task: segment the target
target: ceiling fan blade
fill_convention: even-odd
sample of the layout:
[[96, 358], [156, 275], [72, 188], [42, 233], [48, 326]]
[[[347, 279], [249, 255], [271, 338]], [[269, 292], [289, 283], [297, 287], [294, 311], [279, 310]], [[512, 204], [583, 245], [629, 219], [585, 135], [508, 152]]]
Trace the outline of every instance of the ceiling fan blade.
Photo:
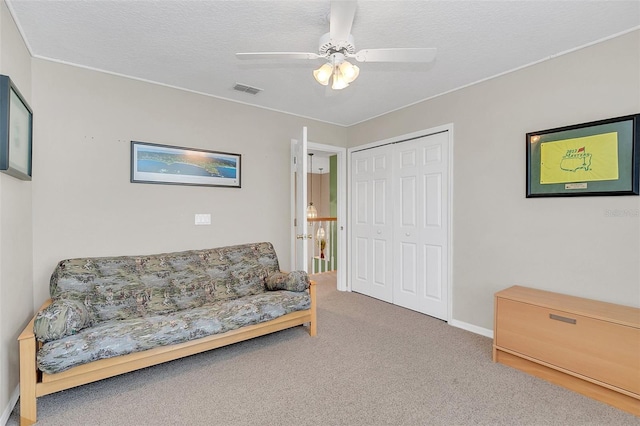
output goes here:
[[322, 58], [324, 57], [315, 53], [301, 52], [256, 52], [254, 53], [236, 53], [236, 57], [239, 59], [306, 59], [315, 59]]
[[355, 55], [356, 60], [360, 62], [430, 62], [434, 60], [437, 50], [436, 48], [389, 48], [385, 49], [365, 49], [358, 51]]
[[357, 2], [355, 1], [331, 1], [330, 22], [330, 41], [337, 45], [340, 42], [346, 42], [350, 35], [355, 13]]

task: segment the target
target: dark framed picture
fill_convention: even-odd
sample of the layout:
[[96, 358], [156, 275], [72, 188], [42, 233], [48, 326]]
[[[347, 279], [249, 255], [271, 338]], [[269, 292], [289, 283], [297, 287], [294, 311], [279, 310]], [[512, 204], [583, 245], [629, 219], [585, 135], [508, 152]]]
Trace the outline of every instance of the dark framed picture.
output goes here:
[[640, 114], [625, 116], [536, 132], [526, 133], [527, 197], [618, 195], [639, 195], [640, 173]]
[[5, 75], [0, 75], [0, 171], [22, 180], [32, 180], [32, 132], [33, 114], [31, 109], [11, 79]]
[[241, 155], [223, 152], [148, 143], [131, 141], [131, 182], [208, 186], [241, 187]]

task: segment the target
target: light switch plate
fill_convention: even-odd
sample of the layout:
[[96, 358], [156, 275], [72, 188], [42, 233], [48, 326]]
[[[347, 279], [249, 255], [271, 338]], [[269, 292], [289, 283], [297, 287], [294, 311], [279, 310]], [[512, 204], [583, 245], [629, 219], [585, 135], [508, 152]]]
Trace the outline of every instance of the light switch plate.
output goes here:
[[210, 225], [211, 223], [211, 214], [195, 214], [195, 225]]

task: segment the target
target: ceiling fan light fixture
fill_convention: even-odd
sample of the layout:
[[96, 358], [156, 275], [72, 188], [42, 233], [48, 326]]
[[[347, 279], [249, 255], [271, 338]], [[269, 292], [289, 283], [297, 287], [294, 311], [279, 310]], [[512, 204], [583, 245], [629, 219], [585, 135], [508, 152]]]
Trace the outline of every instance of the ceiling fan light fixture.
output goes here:
[[332, 86], [331, 86], [333, 90], [341, 90], [349, 86], [349, 82], [341, 71], [339, 67], [340, 66], [336, 66], [334, 70], [332, 82]]
[[339, 66], [340, 71], [347, 83], [351, 83], [358, 77], [359, 73], [359, 67], [353, 65], [347, 61], [343, 61]]
[[330, 63], [326, 63], [316, 70], [313, 71], [313, 75], [317, 82], [323, 85], [327, 86], [332, 75], [333, 67]]

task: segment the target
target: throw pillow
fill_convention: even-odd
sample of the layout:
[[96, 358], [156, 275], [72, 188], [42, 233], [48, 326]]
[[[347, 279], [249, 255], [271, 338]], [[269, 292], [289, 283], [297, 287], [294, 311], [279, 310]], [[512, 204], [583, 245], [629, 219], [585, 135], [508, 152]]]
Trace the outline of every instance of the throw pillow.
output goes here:
[[48, 307], [38, 313], [34, 322], [34, 332], [38, 341], [45, 342], [56, 340], [69, 335], [75, 334], [87, 326], [91, 325], [91, 316], [89, 310], [85, 305], [78, 301], [73, 300], [59, 299], [50, 304]]
[[309, 286], [309, 279], [307, 273], [303, 271], [293, 271], [288, 273], [278, 272], [273, 273], [267, 276], [265, 280], [265, 285], [268, 290], [286, 290], [300, 292], [305, 291]]

